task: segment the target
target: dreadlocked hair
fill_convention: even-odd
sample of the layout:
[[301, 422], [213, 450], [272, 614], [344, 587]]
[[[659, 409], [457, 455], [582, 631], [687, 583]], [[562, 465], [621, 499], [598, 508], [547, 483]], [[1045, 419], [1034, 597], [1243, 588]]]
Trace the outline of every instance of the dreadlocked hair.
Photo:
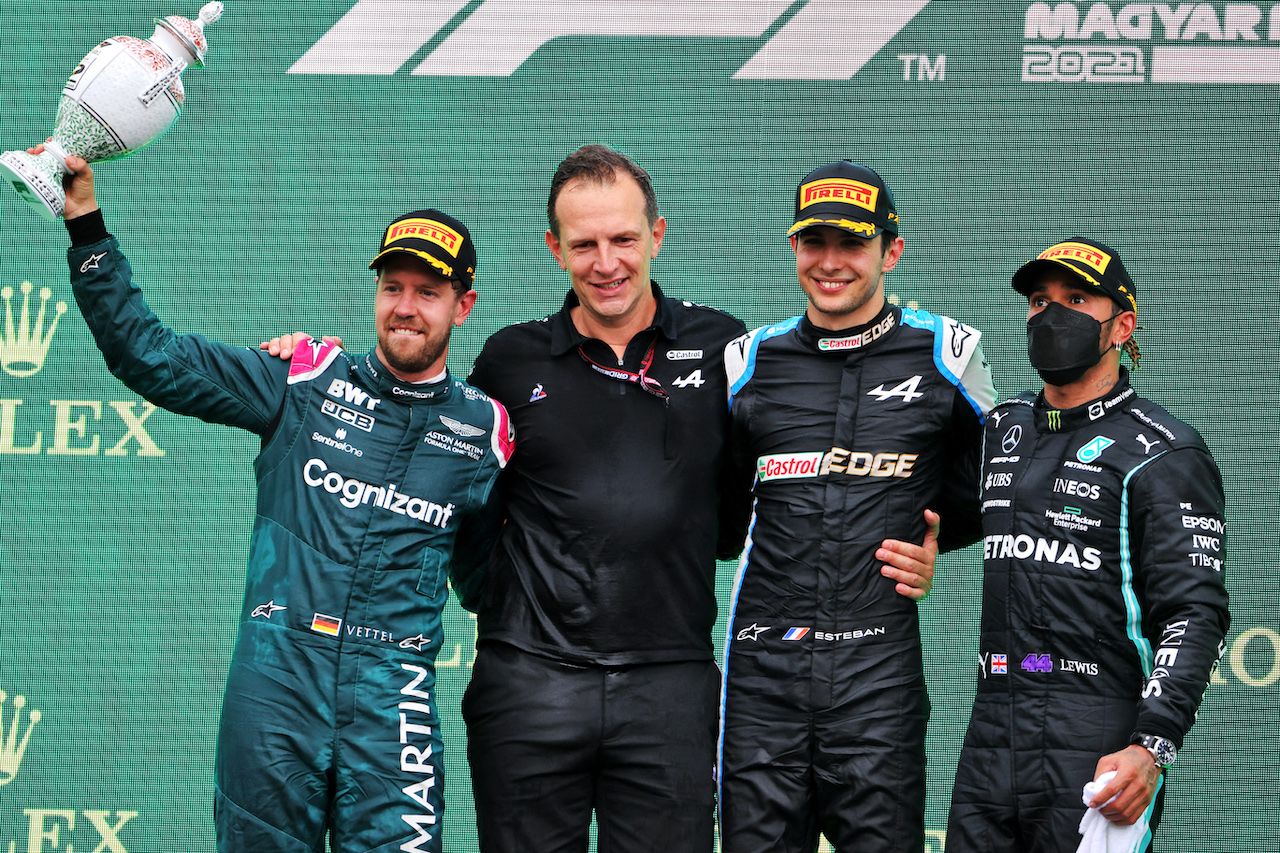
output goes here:
[[1132, 363], [1132, 370], [1139, 370], [1141, 355], [1137, 341], [1132, 335], [1122, 346], [1123, 352], [1128, 355]]

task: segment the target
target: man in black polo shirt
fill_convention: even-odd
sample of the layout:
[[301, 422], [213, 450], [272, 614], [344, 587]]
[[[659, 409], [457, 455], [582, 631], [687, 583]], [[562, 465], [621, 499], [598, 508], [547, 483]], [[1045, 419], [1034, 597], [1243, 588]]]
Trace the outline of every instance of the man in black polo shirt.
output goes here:
[[602, 850], [711, 851], [719, 676], [710, 637], [716, 615], [715, 559], [736, 556], [745, 535], [749, 483], [723, 482], [727, 418], [723, 347], [746, 330], [741, 322], [720, 311], [664, 296], [648, 274], [665, 232], [648, 174], [629, 158], [602, 146], [586, 146], [567, 157], [552, 180], [546, 242], [573, 285], [561, 310], [547, 318], [513, 325], [489, 337], [469, 381], [508, 406], [522, 448], [501, 485], [508, 519], [491, 564], [488, 587], [478, 615], [479, 649], [463, 705], [482, 850], [487, 851], [584, 849], [594, 807]]

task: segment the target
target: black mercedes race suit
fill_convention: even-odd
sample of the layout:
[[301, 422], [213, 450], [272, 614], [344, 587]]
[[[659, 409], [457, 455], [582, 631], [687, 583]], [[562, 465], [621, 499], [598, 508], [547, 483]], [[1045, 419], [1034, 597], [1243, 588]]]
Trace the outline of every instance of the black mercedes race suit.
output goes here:
[[929, 712], [915, 602], [897, 592], [874, 555], [884, 538], [921, 542], [926, 534], [925, 508], [941, 512], [946, 548], [975, 542], [979, 534], [978, 485], [981, 424], [995, 394], [976, 330], [948, 318], [888, 306], [864, 328], [827, 333], [800, 317], [753, 332], [727, 347], [733, 453], [756, 470], [754, 517], [735, 585], [726, 647], [721, 750], [721, 828], [724, 853], [813, 851], [820, 831], [839, 851], [908, 851], [922, 849], [925, 784], [924, 742]]
[[[989, 417], [985, 436], [983, 493], [984, 587], [978, 690], [954, 785], [947, 841], [947, 853], [1076, 851], [1084, 785], [1093, 780], [1099, 758], [1126, 748], [1135, 732], [1161, 736], [1181, 747], [1218, 658], [1229, 622], [1223, 577], [1224, 497], [1219, 471], [1199, 434], [1158, 406], [1135, 395], [1122, 368], [1121, 382], [1104, 397], [1067, 411], [1050, 408], [1032, 392], [998, 406]], [[1145, 816], [1152, 831], [1159, 819], [1159, 795]]]
[[329, 344], [306, 340], [288, 363], [256, 349], [229, 346], [165, 329], [131, 281], [130, 265], [97, 215], [72, 219], [71, 279], [78, 304], [112, 372], [149, 401], [179, 413], [243, 428], [263, 437], [256, 463], [257, 502], [240, 627], [229, 670], [218, 738], [215, 811], [218, 850], [228, 853], [399, 853], [439, 853], [443, 780], [434, 670], [449, 572], [463, 601], [474, 605], [498, 519], [489, 495], [512, 449], [505, 409], [447, 373], [438, 383], [407, 384], [391, 375], [372, 352], [354, 357]]

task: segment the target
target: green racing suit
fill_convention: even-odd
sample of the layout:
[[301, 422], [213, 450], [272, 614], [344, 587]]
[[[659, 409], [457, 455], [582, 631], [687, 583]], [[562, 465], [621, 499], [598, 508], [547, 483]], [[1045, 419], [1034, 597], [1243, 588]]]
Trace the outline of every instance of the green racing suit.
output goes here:
[[475, 604], [499, 519], [493, 485], [515, 445], [502, 405], [447, 373], [442, 381], [417, 385], [399, 382], [372, 352], [359, 357], [314, 339], [299, 346], [291, 361], [170, 331], [147, 306], [116, 241], [95, 218], [67, 223], [74, 243], [68, 255], [75, 298], [113, 374], [157, 407], [256, 432], [263, 443], [254, 465], [258, 489], [244, 601], [224, 699], [216, 760], [215, 811], [219, 851], [321, 851], [327, 840], [333, 851], [438, 851], [443, 788], [439, 720], [434, 701], [434, 660], [442, 641], [441, 615], [449, 577], [465, 606]]

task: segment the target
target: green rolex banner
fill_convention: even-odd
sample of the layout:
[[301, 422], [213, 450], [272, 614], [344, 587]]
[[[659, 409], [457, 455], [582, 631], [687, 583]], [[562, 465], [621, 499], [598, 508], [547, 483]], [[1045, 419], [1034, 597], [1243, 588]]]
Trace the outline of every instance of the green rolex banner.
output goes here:
[[[885, 285], [892, 301], [957, 318], [984, 331], [983, 345], [1003, 397], [1040, 384], [1025, 355], [1026, 301], [1009, 287], [1011, 272], [1042, 249], [1075, 234], [1093, 235], [1120, 251], [1142, 294], [1142, 362], [1134, 386], [1203, 433], [1226, 480], [1229, 556], [1207, 569], [1225, 571], [1234, 615], [1221, 664], [1172, 773], [1157, 845], [1183, 851], [1275, 851], [1280, 800], [1280, 629], [1274, 537], [1266, 529], [1280, 494], [1276, 303], [1280, 155], [1274, 143], [1280, 88], [1280, 3], [1198, 3], [749, 0], [517, 2], [513, 0], [321, 0], [299, 5], [227, 0], [200, 70], [186, 73], [183, 115], [163, 137], [132, 157], [96, 166], [99, 202], [154, 310], [173, 328], [248, 347], [290, 330], [340, 335], [355, 353], [372, 346], [372, 259], [387, 221], [407, 211], [438, 207], [468, 223], [478, 249], [475, 313], [453, 338], [451, 370], [464, 377], [488, 333], [557, 310], [568, 283], [543, 243], [547, 189], [557, 163], [580, 144], [599, 142], [624, 150], [650, 171], [669, 230], [652, 270], [666, 293], [725, 309], [754, 328], [804, 311], [787, 236], [797, 181], [817, 165], [846, 157], [875, 168], [893, 189], [907, 250]], [[67, 234], [0, 185], [0, 853], [211, 851], [214, 746], [253, 516], [255, 437], [155, 410], [109, 375], [71, 297], [65, 258]], [[89, 3], [13, 0], [0, 6], [0, 149], [24, 149], [50, 136], [64, 83], [95, 44], [114, 35], [149, 36], [157, 16], [196, 16], [200, 6], [150, 0]], [[950, 788], [977, 677], [982, 548], [974, 547], [939, 559], [935, 589], [921, 610], [931, 700], [927, 850], [943, 851]], [[437, 667], [446, 765], [445, 850], [477, 849], [460, 703], [474, 655], [474, 619], [451, 601]], [[719, 573], [722, 618], [734, 566]]]

